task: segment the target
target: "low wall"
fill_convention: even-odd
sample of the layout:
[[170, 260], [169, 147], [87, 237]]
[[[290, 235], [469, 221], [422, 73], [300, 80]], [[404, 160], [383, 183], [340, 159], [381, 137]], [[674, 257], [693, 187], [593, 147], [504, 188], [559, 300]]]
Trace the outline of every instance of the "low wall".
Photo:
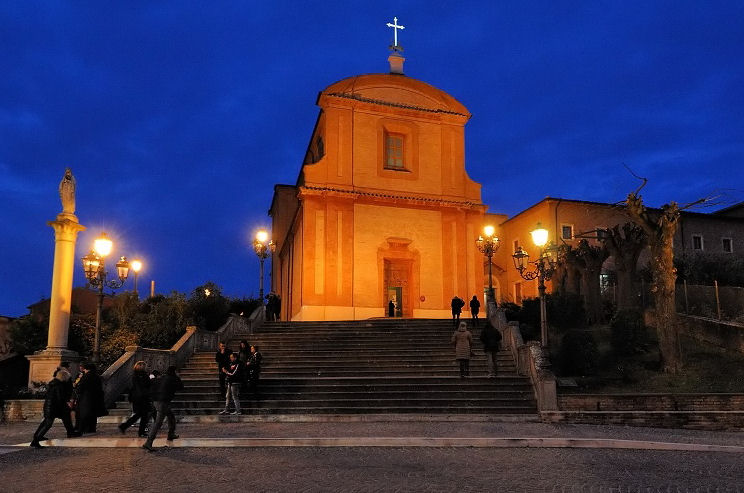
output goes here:
[[694, 339], [704, 342], [726, 349], [744, 353], [744, 325], [735, 323], [702, 317], [689, 315], [678, 315], [681, 325], [681, 329]]
[[715, 393], [711, 394], [660, 394], [564, 394], [558, 396], [558, 405], [560, 410], [565, 411], [707, 411], [744, 411], [744, 394]]
[[696, 429], [705, 430], [744, 430], [744, 394], [658, 394], [564, 394], [558, 396], [558, 411], [541, 412], [542, 421], [557, 423], [575, 423], [605, 425], [647, 426], [651, 427]]
[[[737, 323], [697, 316], [680, 314], [678, 312], [677, 317], [679, 326], [679, 330], [687, 334], [694, 339], [714, 345], [727, 350], [740, 352], [744, 353], [744, 325]], [[656, 328], [656, 318], [654, 310], [648, 309], [644, 311], [644, 322], [647, 326]]]

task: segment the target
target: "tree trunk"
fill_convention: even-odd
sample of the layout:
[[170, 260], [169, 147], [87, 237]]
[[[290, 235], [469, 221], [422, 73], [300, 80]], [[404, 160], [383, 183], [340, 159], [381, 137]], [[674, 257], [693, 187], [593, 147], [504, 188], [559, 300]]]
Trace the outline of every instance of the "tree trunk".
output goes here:
[[673, 261], [673, 239], [681, 211], [675, 202], [662, 206], [660, 214], [650, 217], [640, 197], [631, 192], [627, 199], [628, 212], [647, 234], [652, 257], [651, 261], [652, 281], [651, 290], [654, 297], [656, 314], [656, 323], [663, 371], [669, 373], [678, 373], [682, 367], [682, 357], [675, 303], [675, 288], [676, 272]]
[[662, 360], [663, 372], [678, 373], [682, 367], [682, 356], [679, 338], [675, 299], [675, 285], [676, 275], [673, 263], [673, 250], [671, 244], [662, 244], [652, 246], [652, 253], [654, 260], [652, 266], [653, 280], [651, 290], [655, 299], [656, 322]]
[[589, 325], [601, 322], [604, 317], [604, 312], [601, 294], [600, 275], [602, 266], [608, 255], [607, 248], [590, 247], [586, 240], [582, 240], [579, 244], [578, 251], [578, 256], [582, 263], [584, 268], [582, 272], [582, 289], [584, 297], [586, 316], [587, 321]]

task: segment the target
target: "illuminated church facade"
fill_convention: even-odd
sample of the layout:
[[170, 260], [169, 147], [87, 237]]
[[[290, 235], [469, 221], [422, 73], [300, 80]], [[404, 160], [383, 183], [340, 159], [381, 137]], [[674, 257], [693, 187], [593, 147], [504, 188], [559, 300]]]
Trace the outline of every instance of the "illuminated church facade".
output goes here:
[[403, 75], [403, 58], [396, 48], [389, 57], [391, 73], [354, 76], [335, 83], [320, 92], [317, 101], [320, 110], [296, 185], [276, 185], [271, 207], [272, 233], [277, 246], [272, 263], [272, 289], [281, 296], [283, 320], [352, 320], [386, 316], [392, 299], [398, 316], [424, 318], [449, 318], [451, 298], [456, 295], [468, 301], [475, 293], [482, 301], [484, 290], [484, 259], [475, 244], [484, 224], [486, 208], [481, 200], [481, 186], [469, 178], [465, 170], [464, 127], [471, 116], [466, 107], [448, 94], [428, 84]]

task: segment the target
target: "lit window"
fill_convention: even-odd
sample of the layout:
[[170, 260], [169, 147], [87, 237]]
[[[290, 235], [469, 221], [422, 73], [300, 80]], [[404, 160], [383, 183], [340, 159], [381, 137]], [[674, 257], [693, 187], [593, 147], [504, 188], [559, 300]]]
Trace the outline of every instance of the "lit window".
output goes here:
[[571, 225], [562, 225], [561, 232], [562, 230], [562, 239], [567, 240], [573, 239], [573, 226]]
[[388, 134], [386, 137], [386, 155], [385, 168], [392, 169], [404, 169], [403, 148], [403, 143], [404, 139], [403, 136], [394, 134]]
[[703, 250], [703, 239], [702, 235], [693, 235], [692, 238], [692, 246], [693, 250]]
[[733, 252], [732, 243], [732, 239], [730, 238], [722, 238], [722, 249], [724, 253], [731, 253]]

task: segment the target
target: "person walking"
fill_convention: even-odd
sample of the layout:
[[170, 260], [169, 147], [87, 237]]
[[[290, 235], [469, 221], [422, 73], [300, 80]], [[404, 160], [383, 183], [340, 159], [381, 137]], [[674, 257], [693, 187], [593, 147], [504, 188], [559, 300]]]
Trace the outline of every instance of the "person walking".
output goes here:
[[70, 395], [67, 389], [67, 383], [70, 379], [70, 375], [66, 369], [60, 368], [55, 373], [55, 377], [47, 384], [47, 394], [44, 402], [43, 411], [44, 418], [34, 434], [30, 446], [34, 448], [42, 448], [40, 441], [49, 439], [44, 435], [52, 428], [55, 419], [58, 418], [64, 423], [68, 438], [80, 436], [80, 433], [74, 430], [70, 417], [70, 412], [69, 403]]
[[138, 437], [146, 437], [146, 429], [151, 412], [151, 405], [150, 390], [151, 380], [146, 368], [144, 361], [138, 361], [134, 366], [134, 370], [132, 378], [132, 382], [129, 394], [128, 399], [132, 407], [132, 415], [123, 423], [118, 427], [123, 435], [129, 427], [139, 420], [139, 424]]
[[451, 308], [453, 320], [453, 326], [457, 327], [457, 325], [460, 319], [461, 311], [462, 313], [462, 308], [465, 304], [462, 299], [455, 295], [451, 301]]
[[485, 325], [480, 335], [480, 339], [483, 344], [486, 356], [487, 370], [487, 376], [493, 378], [497, 377], [498, 369], [497, 356], [499, 351], [502, 338], [500, 331], [491, 325], [490, 320], [486, 319]]
[[222, 371], [229, 366], [229, 356], [230, 352], [228, 351], [224, 342], [220, 342], [218, 345], [218, 349], [215, 355], [215, 361], [218, 367], [218, 374], [220, 390], [220, 395], [225, 395], [226, 390], [226, 386], [225, 382], [226, 374]]
[[471, 299], [469, 304], [470, 308], [472, 321], [473, 325], [473, 329], [478, 327], [478, 316], [481, 304], [476, 295], [473, 295], [472, 299]]
[[455, 345], [455, 359], [459, 364], [460, 378], [466, 378], [469, 374], [469, 364], [472, 348], [472, 334], [467, 328], [466, 322], [460, 322], [457, 329], [451, 338], [451, 343]]
[[176, 433], [176, 422], [175, 417], [171, 409], [171, 402], [176, 393], [184, 388], [183, 383], [177, 373], [175, 366], [169, 366], [165, 375], [153, 382], [152, 389], [152, 397], [157, 416], [153, 425], [151, 427], [147, 439], [142, 447], [150, 452], [154, 451], [153, 444], [154, 440], [166, 417], [168, 420], [168, 440], [174, 440], [180, 437]]
[[104, 392], [102, 382], [93, 363], [84, 362], [80, 364], [81, 374], [74, 391], [76, 406], [76, 427], [78, 432], [85, 433], [96, 433], [97, 423], [97, 418], [108, 415], [104, 399]]
[[243, 380], [242, 371], [243, 366], [236, 353], [230, 353], [230, 364], [228, 368], [223, 370], [226, 374], [226, 380], [227, 388], [225, 398], [225, 409], [218, 414], [229, 414], [230, 402], [232, 399], [235, 409], [230, 415], [241, 415], [240, 394], [240, 389]]

